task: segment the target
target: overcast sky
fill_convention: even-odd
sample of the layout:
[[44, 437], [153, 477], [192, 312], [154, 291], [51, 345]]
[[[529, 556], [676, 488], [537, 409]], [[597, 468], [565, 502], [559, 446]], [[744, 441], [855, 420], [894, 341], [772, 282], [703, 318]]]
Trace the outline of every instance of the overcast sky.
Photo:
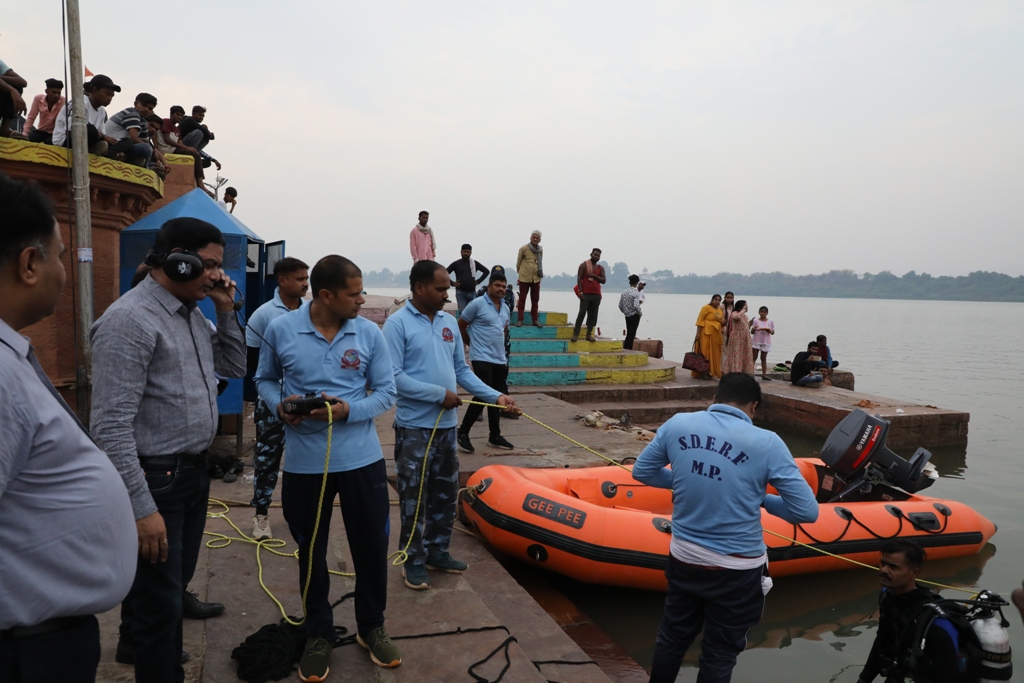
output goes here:
[[[843, 269], [960, 275], [979, 269], [1024, 274], [1024, 2], [1004, 2], [608, 2], [604, 0], [487, 2], [226, 1], [165, 5], [113, 0], [82, 2], [84, 62], [92, 72], [107, 74], [124, 88], [108, 109], [112, 115], [144, 90], [158, 96], [161, 116], [171, 104], [204, 104], [216, 139], [209, 147], [240, 196], [235, 214], [266, 240], [287, 239], [289, 253], [311, 262], [327, 253], [342, 253], [368, 270], [409, 268], [408, 234], [420, 209], [430, 210], [441, 262], [455, 260], [461, 242], [471, 242], [480, 261], [510, 265], [532, 229], [542, 229], [547, 272], [571, 271], [597, 245], [608, 262], [686, 273], [781, 271], [797, 274]], [[35, 0], [7, 5], [0, 31], [0, 57], [30, 82], [29, 95], [42, 91], [47, 76], [64, 79], [60, 0]]]

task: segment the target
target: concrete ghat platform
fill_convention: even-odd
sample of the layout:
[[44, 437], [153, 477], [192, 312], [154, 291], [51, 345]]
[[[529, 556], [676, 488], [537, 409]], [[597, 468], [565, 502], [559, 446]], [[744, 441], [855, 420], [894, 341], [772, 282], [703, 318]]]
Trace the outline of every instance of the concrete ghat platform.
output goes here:
[[[790, 382], [776, 380], [762, 384], [763, 403], [756, 416], [758, 426], [824, 439], [845, 416], [857, 408], [891, 421], [888, 444], [894, 448], [917, 447], [933, 448], [967, 443], [969, 416], [966, 412], [913, 403], [834, 387], [809, 388], [795, 387]], [[616, 419], [628, 411], [632, 423], [656, 427], [678, 412], [692, 412], [706, 409], [713, 401], [716, 384], [691, 378], [680, 372], [674, 381], [620, 385], [542, 385], [509, 387], [514, 395], [538, 392], [575, 404], [579, 410], [598, 410]]]
[[[505, 569], [476, 537], [456, 530], [451, 551], [471, 564], [469, 571], [460, 575], [431, 572], [432, 590], [421, 592], [405, 588], [399, 567], [389, 567], [387, 627], [392, 637], [502, 625], [518, 640], [509, 647], [511, 666], [502, 681], [519, 682], [612, 683], [603, 670], [615, 671], [617, 681], [646, 681], [646, 674], [627, 655], [592, 628], [586, 638], [586, 651], [570, 637], [559, 623]], [[202, 548], [196, 575], [190, 587], [202, 599], [225, 603], [226, 613], [209, 621], [185, 621], [184, 647], [193, 657], [185, 667], [187, 681], [195, 683], [238, 683], [231, 651], [263, 625], [278, 622], [281, 613], [260, 587], [255, 545], [237, 541], [221, 549]], [[378, 681], [444, 683], [469, 679], [467, 668], [498, 647], [508, 635], [502, 629], [475, 633], [396, 641], [403, 655], [403, 665], [389, 671], [374, 666], [358, 644], [334, 650], [329, 681], [348, 682]], [[486, 446], [486, 421], [473, 429], [476, 454], [460, 454], [462, 481], [485, 464], [497, 463], [536, 467], [593, 466], [604, 462], [530, 420], [502, 420], [502, 433], [518, 447], [510, 452]], [[572, 437], [617, 460], [640, 453], [645, 443], [628, 433], [592, 429], [573, 419], [581, 410], [544, 394], [518, 397], [524, 409]], [[302, 614], [298, 586], [298, 564], [294, 558], [276, 556], [263, 550], [263, 580], [292, 616]], [[102, 654], [97, 680], [128, 683], [134, 680], [133, 667], [114, 663], [119, 609], [100, 615]], [[251, 532], [252, 510], [247, 506], [253, 486], [241, 477], [234, 483], [212, 482], [211, 497], [232, 503], [227, 516], [244, 532]], [[352, 565], [339, 508], [335, 507], [330, 526], [330, 567], [350, 572]], [[393, 410], [376, 421], [389, 473], [393, 479]], [[275, 535], [288, 541], [280, 552], [296, 551], [279, 507], [271, 507], [270, 516]], [[335, 624], [353, 630], [355, 622], [351, 599], [335, 608]], [[354, 589], [354, 578], [332, 576], [331, 599], [335, 600]], [[475, 671], [493, 681], [505, 663], [500, 652]], [[252, 476], [250, 462], [254, 437], [252, 421], [247, 419], [244, 432], [246, 474]], [[209, 518], [205, 530], [233, 536], [237, 535], [224, 518]], [[392, 505], [390, 551], [397, 551], [400, 523], [397, 505]], [[598, 665], [544, 664], [540, 672], [531, 662], [552, 660], [583, 661], [594, 659]], [[234, 436], [219, 438], [213, 451], [234, 454]], [[588, 621], [576, 611], [571, 624], [576, 628]], [[392, 502], [398, 495], [390, 488]], [[280, 484], [274, 498], [280, 500]], [[284, 680], [297, 681], [296, 674]]]

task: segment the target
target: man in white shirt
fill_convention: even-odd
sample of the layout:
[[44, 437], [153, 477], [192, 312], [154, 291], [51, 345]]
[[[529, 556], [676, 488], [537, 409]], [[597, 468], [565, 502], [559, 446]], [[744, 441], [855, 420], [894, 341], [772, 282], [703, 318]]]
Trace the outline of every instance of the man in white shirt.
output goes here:
[[[85, 86], [85, 96], [81, 101], [85, 104], [87, 124], [88, 146], [90, 154], [102, 155], [106, 153], [108, 146], [117, 144], [117, 140], [107, 135], [105, 127], [108, 118], [105, 106], [110, 104], [116, 92], [122, 89], [107, 76], [100, 74], [93, 77]], [[57, 116], [54, 127], [53, 142], [55, 146], [71, 147], [70, 127], [73, 102], [69, 101], [61, 114]]]
[[237, 190], [230, 186], [224, 189], [224, 199], [218, 199], [217, 204], [227, 212], [232, 213], [237, 203]]

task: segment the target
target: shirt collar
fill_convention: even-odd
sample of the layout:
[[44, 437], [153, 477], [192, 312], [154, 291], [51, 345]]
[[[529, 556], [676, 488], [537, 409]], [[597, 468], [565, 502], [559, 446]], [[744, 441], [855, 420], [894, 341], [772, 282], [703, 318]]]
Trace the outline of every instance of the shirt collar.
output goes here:
[[28, 339], [13, 329], [4, 321], [0, 318], [0, 342], [10, 347], [21, 357], [27, 358], [30, 348], [30, 343]]
[[752, 420], [746, 413], [735, 407], [724, 404], [714, 404], [708, 408], [708, 412], [719, 412], [727, 414], [731, 416], [740, 418], [751, 424], [752, 424]]
[[[311, 318], [311, 306], [307, 305], [300, 305], [300, 308], [296, 310], [301, 312], [298, 332], [308, 334], [320, 335], [319, 331], [315, 328]], [[356, 334], [356, 320], [344, 321], [339, 331], [340, 335]], [[335, 341], [338, 338], [336, 334]], [[292, 313], [295, 311], [288, 311]]]
[[176, 314], [181, 313], [185, 316], [189, 311], [190, 307], [181, 301], [161, 285], [151, 276], [147, 276], [137, 287], [160, 303], [170, 314]]
[[[273, 300], [275, 306], [283, 309], [290, 312], [293, 309], [289, 309], [287, 305], [284, 304], [280, 296], [280, 288], [276, 286], [275, 290]], [[300, 309], [302, 304], [300, 300]]]

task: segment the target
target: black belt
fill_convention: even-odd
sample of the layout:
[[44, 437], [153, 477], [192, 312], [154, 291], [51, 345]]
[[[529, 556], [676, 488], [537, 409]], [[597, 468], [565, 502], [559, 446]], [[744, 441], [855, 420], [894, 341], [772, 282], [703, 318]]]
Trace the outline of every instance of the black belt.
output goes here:
[[201, 467], [205, 466], [207, 451], [204, 451], [198, 454], [182, 454], [162, 456], [139, 456], [140, 463], [143, 469], [163, 469], [170, 468], [179, 469]]
[[57, 617], [46, 620], [38, 624], [31, 626], [18, 626], [6, 630], [0, 631], [0, 642], [4, 641], [43, 635], [70, 628], [77, 625], [88, 617], [82, 616], [77, 616], [75, 617]]

